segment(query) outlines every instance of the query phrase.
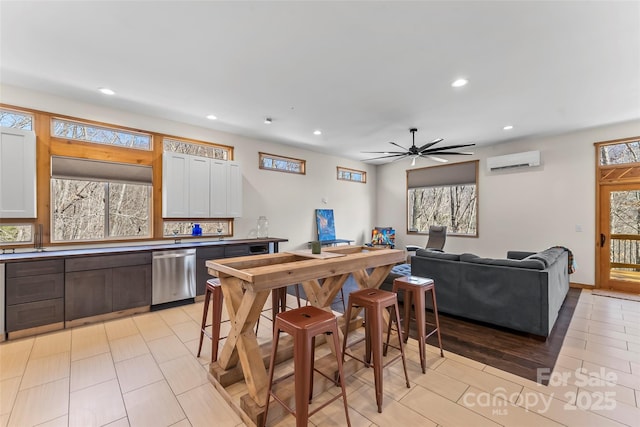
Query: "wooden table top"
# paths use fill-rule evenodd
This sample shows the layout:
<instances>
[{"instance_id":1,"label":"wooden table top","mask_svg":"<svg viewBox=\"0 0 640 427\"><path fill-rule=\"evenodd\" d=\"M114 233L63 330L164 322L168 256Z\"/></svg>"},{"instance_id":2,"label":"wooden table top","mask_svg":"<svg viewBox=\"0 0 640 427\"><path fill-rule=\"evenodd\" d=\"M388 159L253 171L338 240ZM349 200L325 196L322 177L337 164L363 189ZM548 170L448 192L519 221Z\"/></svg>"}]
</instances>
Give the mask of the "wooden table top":
<instances>
[{"instance_id":1,"label":"wooden table top","mask_svg":"<svg viewBox=\"0 0 640 427\"><path fill-rule=\"evenodd\" d=\"M405 261L406 256L404 250L380 248L372 248L364 246L341 246L323 249L322 253L341 255L324 258L319 258L304 254L299 251L295 253L278 253L212 260L206 262L209 274L220 277L235 277L241 279L245 288L255 291L267 290L314 279L320 279L374 267L399 263Z\"/></svg>"}]
</instances>

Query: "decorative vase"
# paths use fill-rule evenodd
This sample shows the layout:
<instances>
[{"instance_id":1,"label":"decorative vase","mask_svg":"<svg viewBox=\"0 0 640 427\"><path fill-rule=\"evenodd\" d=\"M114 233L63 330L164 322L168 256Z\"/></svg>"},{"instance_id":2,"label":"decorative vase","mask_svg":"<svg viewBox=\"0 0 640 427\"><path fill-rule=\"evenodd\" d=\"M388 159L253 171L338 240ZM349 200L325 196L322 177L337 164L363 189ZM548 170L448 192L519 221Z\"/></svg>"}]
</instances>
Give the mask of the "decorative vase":
<instances>
[{"instance_id":1,"label":"decorative vase","mask_svg":"<svg viewBox=\"0 0 640 427\"><path fill-rule=\"evenodd\" d=\"M192 228L192 236L201 236L202 234L202 230L199 224L194 224Z\"/></svg>"},{"instance_id":2,"label":"decorative vase","mask_svg":"<svg viewBox=\"0 0 640 427\"><path fill-rule=\"evenodd\" d=\"M257 237L260 238L264 238L268 237L268 221L266 217L267 216L260 216L257 221Z\"/></svg>"}]
</instances>

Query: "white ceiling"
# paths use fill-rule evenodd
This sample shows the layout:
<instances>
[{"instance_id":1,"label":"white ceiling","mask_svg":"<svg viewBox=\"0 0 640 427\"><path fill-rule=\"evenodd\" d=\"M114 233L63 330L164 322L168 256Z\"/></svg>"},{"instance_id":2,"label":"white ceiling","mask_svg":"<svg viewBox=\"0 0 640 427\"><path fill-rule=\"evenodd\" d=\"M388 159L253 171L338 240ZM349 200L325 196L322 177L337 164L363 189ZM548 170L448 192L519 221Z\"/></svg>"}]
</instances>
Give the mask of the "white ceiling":
<instances>
[{"instance_id":1,"label":"white ceiling","mask_svg":"<svg viewBox=\"0 0 640 427\"><path fill-rule=\"evenodd\" d=\"M503 1L439 2L331 2L97 1L0 1L0 81L92 103L357 159L372 157L360 151L382 151L391 148L388 141L410 146L409 128L417 126L416 142L419 146L439 136L446 139L440 146L465 143L490 144L528 136L547 135L640 118L640 2L570 1L540 2ZM456 89L449 85L458 77L468 77L468 86ZM112 98L96 92L98 87L109 87L117 92ZM207 114L216 114L218 121L206 120ZM273 118L271 126L262 123L266 116ZM502 129L508 123L515 127L510 132ZM324 132L314 137L315 128Z\"/></svg>"}]
</instances>

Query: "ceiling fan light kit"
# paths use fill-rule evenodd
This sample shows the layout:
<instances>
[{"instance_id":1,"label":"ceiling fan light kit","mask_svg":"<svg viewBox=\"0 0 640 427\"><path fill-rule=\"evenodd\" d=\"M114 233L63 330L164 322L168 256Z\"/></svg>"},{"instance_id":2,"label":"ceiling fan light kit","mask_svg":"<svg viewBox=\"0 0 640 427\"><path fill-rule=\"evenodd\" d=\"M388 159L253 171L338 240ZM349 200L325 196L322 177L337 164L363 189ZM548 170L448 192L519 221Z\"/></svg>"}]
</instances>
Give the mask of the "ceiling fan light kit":
<instances>
[{"instance_id":1,"label":"ceiling fan light kit","mask_svg":"<svg viewBox=\"0 0 640 427\"><path fill-rule=\"evenodd\" d=\"M412 166L414 166L418 157L428 158L435 161L444 163L448 160L438 156L445 155L469 155L473 154L472 152L452 151L461 148L473 146L476 144L459 144L450 146L433 148L433 146L443 141L443 138L438 138L419 147L415 146L415 134L418 128L412 128L409 130L412 135L412 146L408 149L394 142L389 143L405 151L365 152L363 153L376 154L384 154L381 156L372 158L366 160L393 159L395 161L408 157L412 157Z\"/></svg>"}]
</instances>

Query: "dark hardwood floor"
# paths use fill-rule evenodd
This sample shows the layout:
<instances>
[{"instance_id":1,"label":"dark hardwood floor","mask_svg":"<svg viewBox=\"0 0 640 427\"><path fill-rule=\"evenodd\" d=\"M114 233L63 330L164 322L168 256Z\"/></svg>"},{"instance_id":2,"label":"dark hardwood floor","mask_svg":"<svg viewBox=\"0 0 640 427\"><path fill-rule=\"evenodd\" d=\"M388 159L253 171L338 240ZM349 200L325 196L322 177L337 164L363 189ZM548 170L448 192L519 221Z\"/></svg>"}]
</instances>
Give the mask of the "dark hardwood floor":
<instances>
[{"instance_id":1,"label":"dark hardwood floor","mask_svg":"<svg viewBox=\"0 0 640 427\"><path fill-rule=\"evenodd\" d=\"M537 382L537 368L544 368L553 369L580 295L581 289L570 288L553 329L546 341L540 337L441 313L439 317L441 328L441 335L444 349L457 354ZM358 288L350 276L343 287L344 297L348 300L349 293ZM339 312L344 312L339 294L332 304L332 309ZM437 338L434 334L426 342L437 347ZM433 317L429 312L427 318L429 322L433 322ZM293 288L290 286L288 293L294 295ZM300 286L301 297L305 298L304 292ZM411 329L412 335L415 336L415 330Z\"/></svg>"},{"instance_id":2,"label":"dark hardwood floor","mask_svg":"<svg viewBox=\"0 0 640 427\"><path fill-rule=\"evenodd\" d=\"M497 327L452 316L441 313L439 317L443 347L446 350L531 380L537 381L537 368L548 368L552 371L576 306L581 290L570 288L561 309L555 325L546 341L532 335ZM434 334L427 342L432 345L438 346L437 338ZM429 321L433 320L432 316L428 316Z\"/></svg>"}]
</instances>

